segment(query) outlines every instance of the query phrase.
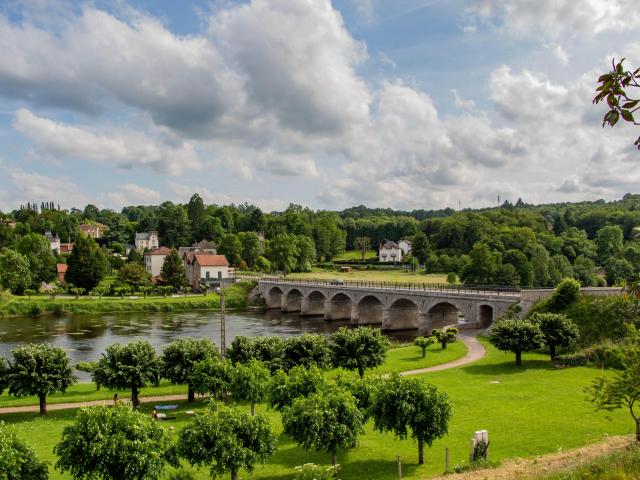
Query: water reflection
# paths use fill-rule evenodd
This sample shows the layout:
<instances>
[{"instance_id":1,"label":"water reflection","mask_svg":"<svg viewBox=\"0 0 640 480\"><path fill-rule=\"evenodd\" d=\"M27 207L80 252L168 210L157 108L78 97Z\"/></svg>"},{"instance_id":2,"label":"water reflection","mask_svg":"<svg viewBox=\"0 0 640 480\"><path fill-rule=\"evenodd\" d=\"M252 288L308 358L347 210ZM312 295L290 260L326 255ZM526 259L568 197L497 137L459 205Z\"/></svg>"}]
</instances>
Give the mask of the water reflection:
<instances>
[{"instance_id":1,"label":"water reflection","mask_svg":"<svg viewBox=\"0 0 640 480\"><path fill-rule=\"evenodd\" d=\"M168 343L180 337L210 337L219 345L220 337L220 317L218 312L204 311L198 312L168 313L164 312L91 315L76 315L63 317L21 318L0 319L0 356L9 357L11 349L20 344L29 343L49 342L66 350L74 362L97 360L108 345L116 342L125 343L135 339L146 339L159 351ZM273 310L264 313L240 312L227 313L227 345L238 335L251 337L273 335L286 337L308 332L330 334L343 325L348 325L350 321L326 321L319 317L304 317ZM409 340L417 336L417 331L394 332L389 336L398 340ZM88 375L78 371L81 380L88 380Z\"/></svg>"}]
</instances>

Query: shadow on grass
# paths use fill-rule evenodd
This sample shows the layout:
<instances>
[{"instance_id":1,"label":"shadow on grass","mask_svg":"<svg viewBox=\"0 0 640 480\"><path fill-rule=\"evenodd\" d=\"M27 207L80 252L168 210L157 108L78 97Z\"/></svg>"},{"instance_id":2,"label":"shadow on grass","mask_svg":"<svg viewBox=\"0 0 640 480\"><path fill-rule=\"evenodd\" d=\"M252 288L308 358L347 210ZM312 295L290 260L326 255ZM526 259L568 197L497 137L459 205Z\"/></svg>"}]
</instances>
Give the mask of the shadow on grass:
<instances>
[{"instance_id":1,"label":"shadow on grass","mask_svg":"<svg viewBox=\"0 0 640 480\"><path fill-rule=\"evenodd\" d=\"M460 370L474 375L483 375L490 376L516 374L522 373L528 370L548 370L553 371L557 370L549 360L523 360L522 365L519 366L515 364L515 360L511 359L512 360L497 364L474 364L462 367Z\"/></svg>"},{"instance_id":2,"label":"shadow on grass","mask_svg":"<svg viewBox=\"0 0 640 480\"><path fill-rule=\"evenodd\" d=\"M338 462L341 466L339 478L350 480L362 479L371 480L385 480L397 478L397 462L395 459L391 460L383 460L375 459L350 461L347 454L339 455ZM307 463L313 463L325 465L330 465L330 458L324 453L321 460L316 459L314 455L309 455L294 465L285 465L291 469L281 473L260 477L264 480L290 480L293 476L295 467ZM413 476L418 466L412 463L407 463L402 466L403 476ZM273 460L268 463L273 464Z\"/></svg>"}]
</instances>

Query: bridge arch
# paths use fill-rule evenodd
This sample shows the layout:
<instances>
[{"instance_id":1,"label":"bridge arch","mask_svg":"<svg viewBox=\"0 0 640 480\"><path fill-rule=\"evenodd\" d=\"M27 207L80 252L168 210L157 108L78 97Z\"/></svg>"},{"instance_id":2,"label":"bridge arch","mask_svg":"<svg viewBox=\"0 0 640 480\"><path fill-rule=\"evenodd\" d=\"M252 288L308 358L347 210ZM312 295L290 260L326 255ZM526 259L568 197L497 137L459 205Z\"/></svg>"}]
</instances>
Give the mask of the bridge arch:
<instances>
[{"instance_id":1,"label":"bridge arch","mask_svg":"<svg viewBox=\"0 0 640 480\"><path fill-rule=\"evenodd\" d=\"M277 287L272 287L268 292L266 300L267 308L281 308L282 304L282 300L283 292L281 288Z\"/></svg>"},{"instance_id":2,"label":"bridge arch","mask_svg":"<svg viewBox=\"0 0 640 480\"><path fill-rule=\"evenodd\" d=\"M389 307L388 320L382 327L386 330L399 330L418 329L419 323L419 308L413 301L403 298L401 298L394 301Z\"/></svg>"},{"instance_id":3,"label":"bridge arch","mask_svg":"<svg viewBox=\"0 0 640 480\"><path fill-rule=\"evenodd\" d=\"M301 291L295 288L292 288L287 292L286 297L286 305L283 310L287 312L297 312L301 311L302 305L303 295Z\"/></svg>"},{"instance_id":4,"label":"bridge arch","mask_svg":"<svg viewBox=\"0 0 640 480\"><path fill-rule=\"evenodd\" d=\"M479 321L479 328L487 328L493 323L494 319L494 308L490 305L485 304L481 304L479 307L478 317Z\"/></svg>"},{"instance_id":5,"label":"bridge arch","mask_svg":"<svg viewBox=\"0 0 640 480\"><path fill-rule=\"evenodd\" d=\"M457 324L459 321L460 309L452 303L445 301L441 301L430 308L427 312L429 316L429 325L430 329L441 328L450 325Z\"/></svg>"},{"instance_id":6,"label":"bridge arch","mask_svg":"<svg viewBox=\"0 0 640 480\"><path fill-rule=\"evenodd\" d=\"M367 324L382 324L383 320L383 303L380 299L373 295L366 295L357 303L358 315L358 324L364 325Z\"/></svg>"},{"instance_id":7,"label":"bridge arch","mask_svg":"<svg viewBox=\"0 0 640 480\"><path fill-rule=\"evenodd\" d=\"M353 302L350 296L344 293L340 292L333 295L330 299L330 305L329 320L347 320L351 319L353 306Z\"/></svg>"},{"instance_id":8,"label":"bridge arch","mask_svg":"<svg viewBox=\"0 0 640 480\"><path fill-rule=\"evenodd\" d=\"M307 295L302 302L301 314L309 316L319 316L324 315L326 299L326 296L321 292L317 290L314 290Z\"/></svg>"}]
</instances>

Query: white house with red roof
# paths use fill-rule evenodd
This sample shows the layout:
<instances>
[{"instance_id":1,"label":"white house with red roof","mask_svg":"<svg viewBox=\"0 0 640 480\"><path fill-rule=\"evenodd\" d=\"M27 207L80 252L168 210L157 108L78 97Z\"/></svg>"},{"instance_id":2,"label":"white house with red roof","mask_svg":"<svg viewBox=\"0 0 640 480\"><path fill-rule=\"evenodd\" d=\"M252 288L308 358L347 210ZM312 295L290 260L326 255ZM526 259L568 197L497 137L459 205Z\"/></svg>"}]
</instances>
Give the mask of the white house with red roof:
<instances>
[{"instance_id":1,"label":"white house with red roof","mask_svg":"<svg viewBox=\"0 0 640 480\"><path fill-rule=\"evenodd\" d=\"M393 241L386 241L381 243L379 249L379 262L391 262L393 263L402 261L403 251L397 243Z\"/></svg>"},{"instance_id":2,"label":"white house with red roof","mask_svg":"<svg viewBox=\"0 0 640 480\"><path fill-rule=\"evenodd\" d=\"M201 284L205 283L209 285L223 283L225 279L230 278L230 272L229 263L225 256L216 254L195 252L186 252L183 257L186 269L189 285L195 290L199 289Z\"/></svg>"},{"instance_id":3,"label":"white house with red roof","mask_svg":"<svg viewBox=\"0 0 640 480\"><path fill-rule=\"evenodd\" d=\"M145 268L152 278L160 276L162 267L167 256L171 254L171 249L167 247L159 247L145 253L144 256Z\"/></svg>"}]
</instances>

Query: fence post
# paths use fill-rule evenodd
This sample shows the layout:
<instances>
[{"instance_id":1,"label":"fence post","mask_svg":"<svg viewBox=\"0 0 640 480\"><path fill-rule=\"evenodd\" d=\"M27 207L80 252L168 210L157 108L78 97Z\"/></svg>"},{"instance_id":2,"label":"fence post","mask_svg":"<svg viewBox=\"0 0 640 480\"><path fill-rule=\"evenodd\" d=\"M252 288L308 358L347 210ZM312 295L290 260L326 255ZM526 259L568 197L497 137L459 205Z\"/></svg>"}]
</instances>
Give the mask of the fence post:
<instances>
[{"instance_id":1,"label":"fence post","mask_svg":"<svg viewBox=\"0 0 640 480\"><path fill-rule=\"evenodd\" d=\"M445 472L448 472L449 470L449 451L448 447L446 447L445 452Z\"/></svg>"},{"instance_id":2,"label":"fence post","mask_svg":"<svg viewBox=\"0 0 640 480\"><path fill-rule=\"evenodd\" d=\"M399 454L397 457L397 467L398 479L401 480L402 478L402 464L401 457Z\"/></svg>"}]
</instances>

